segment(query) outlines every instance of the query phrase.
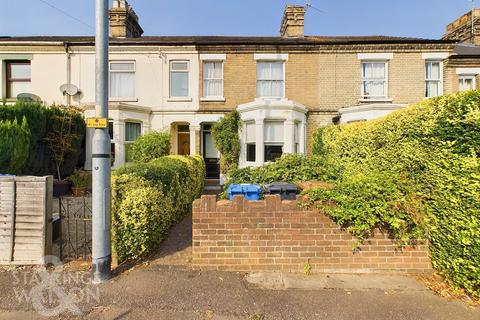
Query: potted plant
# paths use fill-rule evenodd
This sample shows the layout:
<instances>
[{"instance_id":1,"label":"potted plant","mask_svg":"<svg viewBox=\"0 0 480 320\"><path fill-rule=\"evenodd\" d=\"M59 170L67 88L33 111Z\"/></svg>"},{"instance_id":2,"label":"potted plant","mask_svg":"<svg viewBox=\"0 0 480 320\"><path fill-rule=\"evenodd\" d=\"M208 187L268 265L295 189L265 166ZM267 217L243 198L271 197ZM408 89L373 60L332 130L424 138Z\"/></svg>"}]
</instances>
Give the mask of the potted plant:
<instances>
[{"instance_id":1,"label":"potted plant","mask_svg":"<svg viewBox=\"0 0 480 320\"><path fill-rule=\"evenodd\" d=\"M51 153L51 157L55 164L57 176L57 178L54 182L53 191L54 196L57 197L63 196L67 194L70 188L70 181L62 179L61 173L60 169L68 152L72 151L74 143L82 137L74 131L74 118L78 111L73 107L66 107L52 106L49 111L52 113L52 127L44 139Z\"/></svg>"},{"instance_id":2,"label":"potted plant","mask_svg":"<svg viewBox=\"0 0 480 320\"><path fill-rule=\"evenodd\" d=\"M79 197L85 196L89 180L89 175L86 171L80 170L76 170L68 179L72 184L71 190L74 197Z\"/></svg>"}]
</instances>

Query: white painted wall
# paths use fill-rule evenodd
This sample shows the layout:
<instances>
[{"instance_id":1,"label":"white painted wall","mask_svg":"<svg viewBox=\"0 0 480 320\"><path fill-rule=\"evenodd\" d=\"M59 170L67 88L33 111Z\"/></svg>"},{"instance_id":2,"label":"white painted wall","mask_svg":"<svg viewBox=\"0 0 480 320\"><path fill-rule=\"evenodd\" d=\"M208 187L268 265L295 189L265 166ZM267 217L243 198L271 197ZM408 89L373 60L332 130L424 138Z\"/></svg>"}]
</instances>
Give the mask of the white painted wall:
<instances>
[{"instance_id":1,"label":"white painted wall","mask_svg":"<svg viewBox=\"0 0 480 320\"><path fill-rule=\"evenodd\" d=\"M402 104L385 104L382 103L378 104L369 104L349 107L345 108L341 108L339 111L340 115L340 123L347 123L359 121L365 121L374 119L382 117L394 111L402 108L406 106Z\"/></svg>"}]
</instances>

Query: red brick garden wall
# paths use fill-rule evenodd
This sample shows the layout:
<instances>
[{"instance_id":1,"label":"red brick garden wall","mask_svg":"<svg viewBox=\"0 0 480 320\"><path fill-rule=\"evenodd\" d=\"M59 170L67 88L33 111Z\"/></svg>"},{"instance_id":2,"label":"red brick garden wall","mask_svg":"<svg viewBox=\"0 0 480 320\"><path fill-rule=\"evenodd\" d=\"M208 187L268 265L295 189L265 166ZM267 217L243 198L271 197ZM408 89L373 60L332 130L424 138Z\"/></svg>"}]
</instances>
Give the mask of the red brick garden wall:
<instances>
[{"instance_id":1,"label":"red brick garden wall","mask_svg":"<svg viewBox=\"0 0 480 320\"><path fill-rule=\"evenodd\" d=\"M354 251L355 239L324 214L316 210L298 208L297 201L281 201L279 196L267 196L261 201L248 201L241 197L237 197L232 201L221 200L217 202L215 196L204 196L193 203L193 265L198 268L236 271L281 270L291 272L302 272L306 263L310 264L313 272L353 272L357 273L374 272L427 272L432 270L427 245L423 240L414 245L400 249L385 234L377 233L375 237L364 242L358 251Z\"/></svg>"}]
</instances>

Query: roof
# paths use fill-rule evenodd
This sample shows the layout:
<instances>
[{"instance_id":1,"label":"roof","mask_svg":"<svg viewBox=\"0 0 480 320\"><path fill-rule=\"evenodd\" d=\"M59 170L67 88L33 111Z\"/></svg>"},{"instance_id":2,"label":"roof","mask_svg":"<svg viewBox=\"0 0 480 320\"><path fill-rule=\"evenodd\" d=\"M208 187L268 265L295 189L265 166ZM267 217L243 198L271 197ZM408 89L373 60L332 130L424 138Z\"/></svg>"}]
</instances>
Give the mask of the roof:
<instances>
[{"instance_id":1,"label":"roof","mask_svg":"<svg viewBox=\"0 0 480 320\"><path fill-rule=\"evenodd\" d=\"M440 40L404 37L380 36L307 36L300 38L267 37L257 36L143 36L138 38L110 38L110 44L119 45L195 45L199 46L206 45L308 45L337 44L356 44L411 43L425 44L432 43L455 43L458 41L452 40ZM91 36L36 36L16 37L0 36L0 42L28 42L32 43L39 42L61 42L82 45L93 45L95 38Z\"/></svg>"}]
</instances>

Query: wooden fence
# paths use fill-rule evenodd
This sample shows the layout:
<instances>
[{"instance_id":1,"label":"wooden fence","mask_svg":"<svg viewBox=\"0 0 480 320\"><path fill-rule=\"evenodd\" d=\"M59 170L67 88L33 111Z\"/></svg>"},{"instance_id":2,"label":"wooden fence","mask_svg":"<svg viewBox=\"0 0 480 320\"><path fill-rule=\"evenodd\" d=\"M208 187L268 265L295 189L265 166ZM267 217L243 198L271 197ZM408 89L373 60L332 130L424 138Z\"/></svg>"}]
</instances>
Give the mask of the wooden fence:
<instances>
[{"instance_id":1,"label":"wooden fence","mask_svg":"<svg viewBox=\"0 0 480 320\"><path fill-rule=\"evenodd\" d=\"M52 243L52 204L53 180L52 176L40 177L21 176L17 177L9 176L2 176L0 179L0 265L27 265L44 264L46 256L50 254Z\"/></svg>"}]
</instances>

